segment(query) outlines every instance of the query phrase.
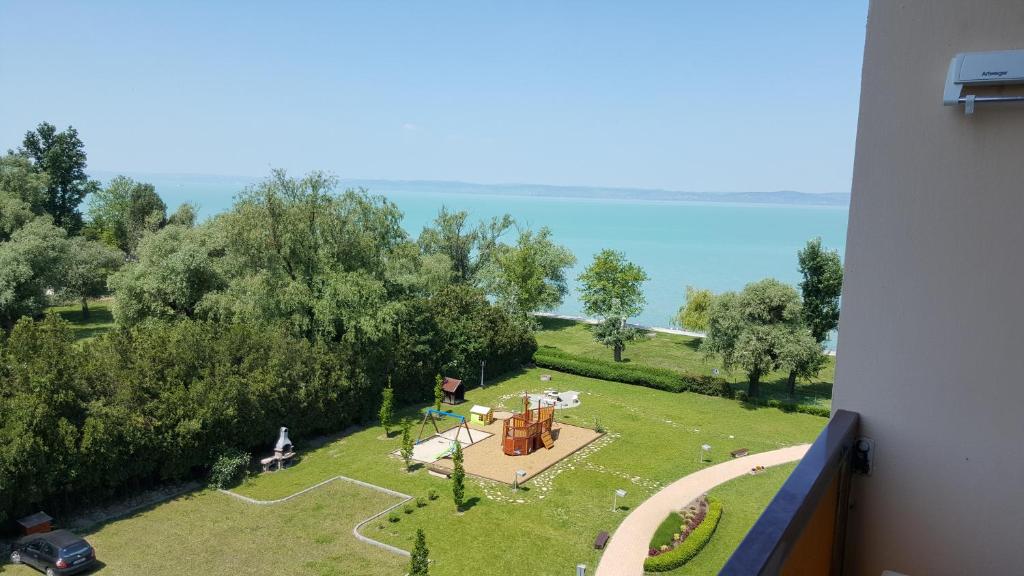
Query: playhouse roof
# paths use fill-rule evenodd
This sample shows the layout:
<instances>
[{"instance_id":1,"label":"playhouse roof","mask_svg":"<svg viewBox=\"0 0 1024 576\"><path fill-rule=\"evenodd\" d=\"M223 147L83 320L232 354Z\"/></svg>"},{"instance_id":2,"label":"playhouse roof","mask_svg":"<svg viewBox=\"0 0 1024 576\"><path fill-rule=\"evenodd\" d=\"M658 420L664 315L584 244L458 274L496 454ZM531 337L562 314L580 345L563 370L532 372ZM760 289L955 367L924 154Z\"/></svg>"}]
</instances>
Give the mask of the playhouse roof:
<instances>
[{"instance_id":1,"label":"playhouse roof","mask_svg":"<svg viewBox=\"0 0 1024 576\"><path fill-rule=\"evenodd\" d=\"M492 412L492 408L487 406L475 405L471 408L470 412L474 414L480 414L484 415L488 414Z\"/></svg>"},{"instance_id":2,"label":"playhouse roof","mask_svg":"<svg viewBox=\"0 0 1024 576\"><path fill-rule=\"evenodd\" d=\"M453 393L462 385L462 381L457 379L445 377L442 384L442 387L445 392Z\"/></svg>"}]
</instances>

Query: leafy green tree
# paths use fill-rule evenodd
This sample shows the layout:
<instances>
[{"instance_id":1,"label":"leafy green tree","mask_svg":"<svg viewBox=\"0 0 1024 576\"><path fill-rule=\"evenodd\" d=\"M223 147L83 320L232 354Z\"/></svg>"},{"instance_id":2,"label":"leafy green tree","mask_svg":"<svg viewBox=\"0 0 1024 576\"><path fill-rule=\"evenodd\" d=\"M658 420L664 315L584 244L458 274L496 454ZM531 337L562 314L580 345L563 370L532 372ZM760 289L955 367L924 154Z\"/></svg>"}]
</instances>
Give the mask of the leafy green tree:
<instances>
[{"instance_id":1,"label":"leafy green tree","mask_svg":"<svg viewBox=\"0 0 1024 576\"><path fill-rule=\"evenodd\" d=\"M15 231L21 228L37 217L32 211L28 203L21 200L16 196L0 189L0 242L5 242L9 240Z\"/></svg>"},{"instance_id":2,"label":"leafy green tree","mask_svg":"<svg viewBox=\"0 0 1024 576\"><path fill-rule=\"evenodd\" d=\"M612 316L599 321L592 329L596 341L613 349L614 358L616 362L622 361L622 354L626 348L626 344L635 341L640 337L641 333L637 328L628 325L623 317Z\"/></svg>"},{"instance_id":3,"label":"leafy green tree","mask_svg":"<svg viewBox=\"0 0 1024 576\"><path fill-rule=\"evenodd\" d=\"M134 255L139 242L145 233L156 231L167 223L166 206L151 184L136 181L126 176L118 176L113 178L107 187L96 191L90 199L88 208L89 224L87 230L90 236L103 240L121 249L125 254Z\"/></svg>"},{"instance_id":4,"label":"leafy green tree","mask_svg":"<svg viewBox=\"0 0 1024 576\"><path fill-rule=\"evenodd\" d=\"M494 248L490 264L481 272L487 291L514 317L520 318L529 324L534 324L532 313L552 309L560 305L568 291L566 270L575 264L576 258L569 249L554 243L551 239L551 231L545 227L536 233L530 230L520 230L515 246L499 245Z\"/></svg>"},{"instance_id":5,"label":"leafy green tree","mask_svg":"<svg viewBox=\"0 0 1024 576\"><path fill-rule=\"evenodd\" d=\"M101 296L107 292L107 278L123 264L124 256L120 251L100 242L88 240L80 236L70 238L61 295L67 298L81 301L83 319L89 319L88 299Z\"/></svg>"},{"instance_id":6,"label":"leafy green tree","mask_svg":"<svg viewBox=\"0 0 1024 576\"><path fill-rule=\"evenodd\" d=\"M707 354L720 356L727 370L737 366L748 376L748 394L752 397L758 396L760 380L765 375L783 366L784 353L798 331L802 329L800 296L795 289L774 279L766 279L747 285L740 294L729 292L715 297L711 311L707 335L700 348Z\"/></svg>"},{"instance_id":7,"label":"leafy green tree","mask_svg":"<svg viewBox=\"0 0 1024 576\"><path fill-rule=\"evenodd\" d=\"M168 226L157 232L144 236L138 247L136 261L125 266L110 276L108 283L116 296L113 308L115 320L125 326L131 326L150 318L175 319L198 317L200 305L206 295L225 287L226 281L222 264L223 246L217 235L206 229L190 229L179 226Z\"/></svg>"},{"instance_id":8,"label":"leafy green tree","mask_svg":"<svg viewBox=\"0 0 1024 576\"><path fill-rule=\"evenodd\" d=\"M410 469L412 456L414 449L414 440L411 433L412 423L409 419L403 418L401 425L402 433L400 453L405 465L407 471Z\"/></svg>"},{"instance_id":9,"label":"leafy green tree","mask_svg":"<svg viewBox=\"0 0 1024 576\"><path fill-rule=\"evenodd\" d=\"M418 528L416 534L414 546L411 556L409 574L409 576L429 576L429 550L427 546L425 535L422 529Z\"/></svg>"},{"instance_id":10,"label":"leafy green tree","mask_svg":"<svg viewBox=\"0 0 1024 576\"><path fill-rule=\"evenodd\" d=\"M435 382L433 392L434 402L434 406L435 410L440 410L443 397L443 377L439 374L435 374Z\"/></svg>"},{"instance_id":11,"label":"leafy green tree","mask_svg":"<svg viewBox=\"0 0 1024 576\"><path fill-rule=\"evenodd\" d=\"M68 251L66 234L64 230L53 225L48 216L33 218L13 232L7 242L0 242L0 328L8 331L21 316L39 316L48 304L47 290L60 288L64 282Z\"/></svg>"},{"instance_id":12,"label":"leafy green tree","mask_svg":"<svg viewBox=\"0 0 1024 576\"><path fill-rule=\"evenodd\" d=\"M17 154L9 153L0 157L0 193L6 193L27 204L30 211L36 215L44 215L46 211L49 178L46 174L37 172L28 158Z\"/></svg>"},{"instance_id":13,"label":"leafy green tree","mask_svg":"<svg viewBox=\"0 0 1024 576\"><path fill-rule=\"evenodd\" d=\"M61 490L78 472L78 447L90 393L82 374L83 352L75 343L70 327L56 315L50 315L38 322L25 318L19 320L7 339L0 362L0 406L3 416L0 420L0 490L0 510L9 511L12 517L25 511L26 504L36 503Z\"/></svg>"},{"instance_id":14,"label":"leafy green tree","mask_svg":"<svg viewBox=\"0 0 1024 576\"><path fill-rule=\"evenodd\" d=\"M387 436L390 436L390 428L393 423L394 411L394 395L389 378L388 385L382 391L382 396L380 408L378 414L381 424L384 429Z\"/></svg>"},{"instance_id":15,"label":"leafy green tree","mask_svg":"<svg viewBox=\"0 0 1024 576\"><path fill-rule=\"evenodd\" d=\"M465 211L451 212L446 207L442 207L432 226L424 228L417 242L424 254L443 254L449 258L456 281L461 283L474 284L478 281L478 273L488 264L501 236L515 223L508 214L480 223L475 227L470 227L467 221L468 215Z\"/></svg>"},{"instance_id":16,"label":"leafy green tree","mask_svg":"<svg viewBox=\"0 0 1024 576\"><path fill-rule=\"evenodd\" d=\"M175 212L168 217L167 222L168 225L177 225L191 228L195 226L198 216L198 209L193 203L183 203L177 208Z\"/></svg>"},{"instance_id":17,"label":"leafy green tree","mask_svg":"<svg viewBox=\"0 0 1024 576\"><path fill-rule=\"evenodd\" d=\"M705 332L708 328L710 313L714 295L709 289L698 289L687 285L686 292L685 305L680 308L674 320L675 324L686 329L701 332Z\"/></svg>"},{"instance_id":18,"label":"leafy green tree","mask_svg":"<svg viewBox=\"0 0 1024 576\"><path fill-rule=\"evenodd\" d=\"M453 456L452 488L453 500L457 510L461 510L464 502L465 492L465 473L463 463L463 452L460 443L456 441Z\"/></svg>"},{"instance_id":19,"label":"leafy green tree","mask_svg":"<svg viewBox=\"0 0 1024 576\"><path fill-rule=\"evenodd\" d=\"M595 255L594 260L578 278L582 284L580 297L586 314L600 317L599 327L595 332L595 339L612 347L615 361L621 361L625 343L637 338L637 332L628 326L627 319L640 313L646 302L642 289L642 284L649 279L646 272L637 265L627 261L623 252L606 249Z\"/></svg>"},{"instance_id":20,"label":"leafy green tree","mask_svg":"<svg viewBox=\"0 0 1024 576\"><path fill-rule=\"evenodd\" d=\"M781 367L789 371L787 379L787 392L790 397L796 396L796 382L798 378L809 379L816 377L825 366L827 358L823 352L821 343L816 341L808 328L802 327L791 332L781 348L780 359Z\"/></svg>"},{"instance_id":21,"label":"leafy green tree","mask_svg":"<svg viewBox=\"0 0 1024 576\"><path fill-rule=\"evenodd\" d=\"M47 175L47 190L43 209L53 217L54 224L72 233L78 232L82 224L82 215L77 208L88 194L99 189L99 183L89 179L85 171L87 159L83 144L74 128L69 126L66 130L60 132L51 124L43 122L35 130L27 132L18 153L30 160L35 171Z\"/></svg>"},{"instance_id":22,"label":"leafy green tree","mask_svg":"<svg viewBox=\"0 0 1024 576\"><path fill-rule=\"evenodd\" d=\"M803 302L803 314L814 338L817 342L822 343L826 341L830 332L838 328L843 277L842 263L837 251L824 249L820 237L809 241L803 249L798 252L799 268L804 280L800 283Z\"/></svg>"}]
</instances>

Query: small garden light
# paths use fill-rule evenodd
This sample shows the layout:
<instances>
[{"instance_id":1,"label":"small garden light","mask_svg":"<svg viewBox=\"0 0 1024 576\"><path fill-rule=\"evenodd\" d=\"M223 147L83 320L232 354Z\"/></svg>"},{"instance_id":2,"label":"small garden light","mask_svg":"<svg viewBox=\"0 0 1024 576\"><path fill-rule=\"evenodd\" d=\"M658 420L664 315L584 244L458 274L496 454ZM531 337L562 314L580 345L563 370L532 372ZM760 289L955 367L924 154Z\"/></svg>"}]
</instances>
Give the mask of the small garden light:
<instances>
[{"instance_id":1,"label":"small garden light","mask_svg":"<svg viewBox=\"0 0 1024 576\"><path fill-rule=\"evenodd\" d=\"M513 480L514 490L518 491L519 482L519 478L523 478L527 475L527 471L520 469L521 470L516 470L515 475Z\"/></svg>"},{"instance_id":2,"label":"small garden light","mask_svg":"<svg viewBox=\"0 0 1024 576\"><path fill-rule=\"evenodd\" d=\"M612 510L613 512L618 509L617 502L617 498L624 498L627 494L626 490L620 489L616 489L613 498L613 505Z\"/></svg>"}]
</instances>

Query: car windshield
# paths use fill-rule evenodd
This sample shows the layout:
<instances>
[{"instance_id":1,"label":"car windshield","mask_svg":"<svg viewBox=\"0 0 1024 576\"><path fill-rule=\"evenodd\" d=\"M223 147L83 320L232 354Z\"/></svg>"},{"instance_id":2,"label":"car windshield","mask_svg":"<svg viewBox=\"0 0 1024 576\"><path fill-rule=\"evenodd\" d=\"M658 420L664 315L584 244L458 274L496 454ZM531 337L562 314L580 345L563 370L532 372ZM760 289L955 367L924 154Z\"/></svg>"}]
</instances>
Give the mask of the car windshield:
<instances>
[{"instance_id":1,"label":"car windshield","mask_svg":"<svg viewBox=\"0 0 1024 576\"><path fill-rule=\"evenodd\" d=\"M89 544L84 541L79 541L61 549L60 554L63 557L82 555L88 553L90 549Z\"/></svg>"}]
</instances>

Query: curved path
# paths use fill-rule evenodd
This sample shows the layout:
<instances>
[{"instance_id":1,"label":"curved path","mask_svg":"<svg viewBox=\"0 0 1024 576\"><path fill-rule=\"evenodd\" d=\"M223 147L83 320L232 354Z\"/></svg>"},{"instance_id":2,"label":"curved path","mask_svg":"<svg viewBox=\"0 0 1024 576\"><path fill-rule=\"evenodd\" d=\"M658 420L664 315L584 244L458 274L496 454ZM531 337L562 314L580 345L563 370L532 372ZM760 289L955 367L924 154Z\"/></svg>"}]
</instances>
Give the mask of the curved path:
<instances>
[{"instance_id":1,"label":"curved path","mask_svg":"<svg viewBox=\"0 0 1024 576\"><path fill-rule=\"evenodd\" d=\"M720 484L748 473L751 468L759 465L767 467L800 460L811 445L805 444L767 452L754 454L728 461L697 471L674 482L652 496L634 509L618 527L607 544L596 571L596 576L639 576L643 574L643 564L648 552L648 545L657 528L667 515Z\"/></svg>"}]
</instances>

